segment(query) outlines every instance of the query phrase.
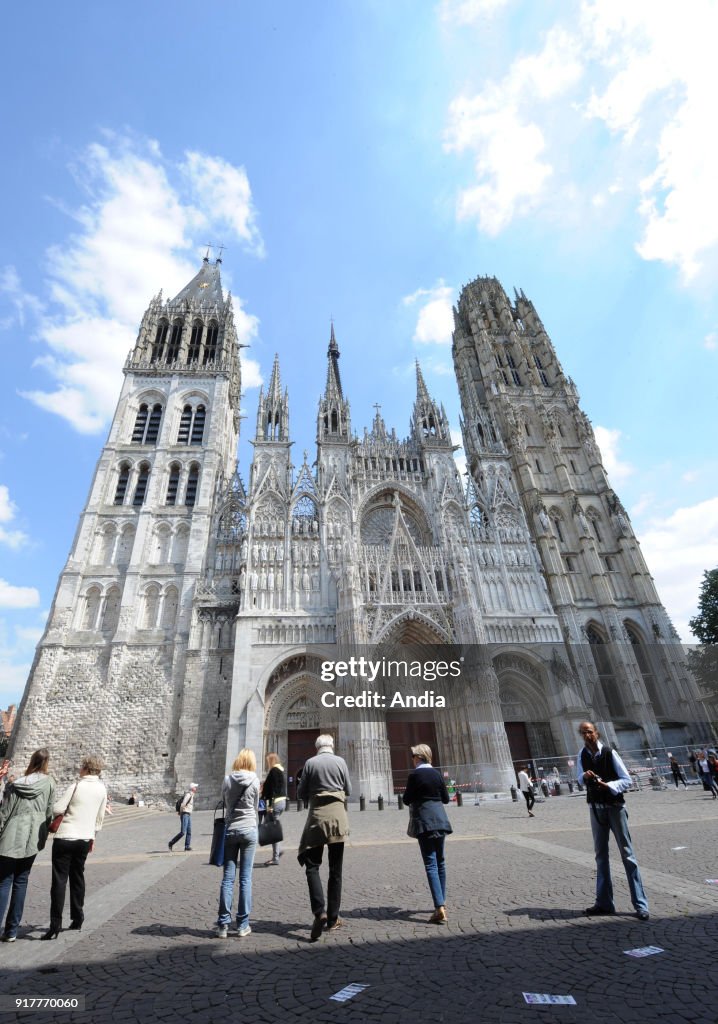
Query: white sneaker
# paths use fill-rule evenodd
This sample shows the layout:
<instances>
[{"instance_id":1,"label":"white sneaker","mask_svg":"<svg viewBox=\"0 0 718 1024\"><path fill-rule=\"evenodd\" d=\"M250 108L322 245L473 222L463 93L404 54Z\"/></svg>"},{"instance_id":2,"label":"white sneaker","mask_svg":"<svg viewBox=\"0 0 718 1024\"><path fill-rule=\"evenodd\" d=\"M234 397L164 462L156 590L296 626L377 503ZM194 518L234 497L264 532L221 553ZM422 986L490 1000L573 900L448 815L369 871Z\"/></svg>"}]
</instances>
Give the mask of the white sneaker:
<instances>
[{"instance_id":1,"label":"white sneaker","mask_svg":"<svg viewBox=\"0 0 718 1024\"><path fill-rule=\"evenodd\" d=\"M248 924L239 929L237 934L240 938L245 937L251 934L252 929Z\"/></svg>"},{"instance_id":2,"label":"white sneaker","mask_svg":"<svg viewBox=\"0 0 718 1024\"><path fill-rule=\"evenodd\" d=\"M224 939L228 938L228 926L224 925L217 926L216 937L219 938Z\"/></svg>"}]
</instances>

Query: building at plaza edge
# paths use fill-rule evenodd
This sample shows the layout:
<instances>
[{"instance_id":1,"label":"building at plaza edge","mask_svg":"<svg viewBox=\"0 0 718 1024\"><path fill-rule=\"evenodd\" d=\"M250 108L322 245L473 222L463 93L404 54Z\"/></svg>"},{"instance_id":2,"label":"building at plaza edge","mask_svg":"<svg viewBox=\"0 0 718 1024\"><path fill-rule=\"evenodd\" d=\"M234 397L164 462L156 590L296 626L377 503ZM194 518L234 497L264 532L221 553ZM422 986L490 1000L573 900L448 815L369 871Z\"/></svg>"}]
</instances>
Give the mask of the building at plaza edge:
<instances>
[{"instance_id":1,"label":"building at plaza edge","mask_svg":"<svg viewBox=\"0 0 718 1024\"><path fill-rule=\"evenodd\" d=\"M244 482L237 466L242 368L230 297L221 289L221 261L205 258L196 276L173 299L152 298L125 366L119 401L29 677L13 740L16 759L38 745L51 745L55 772L72 771L82 753L100 753L115 792L140 788L148 799L165 799L192 780L210 803L227 765L244 745L262 754L275 749L293 776L310 753L318 730L332 732L360 791L370 798L393 793L392 773L406 770L409 743L429 742L442 765L479 765L486 788L506 789L515 779L511 760L575 754L580 719L597 721L606 739L623 750L683 743L702 732L704 716L678 638L660 601L624 507L608 481L592 429L532 302L520 291L512 302L495 278L481 277L464 287L454 313L453 355L468 473L460 479L445 410L431 397L417 363L415 400L407 437L377 412L370 426L355 434L333 325L327 351L300 381L282 382L279 355L258 400L251 466ZM422 650L462 653L462 673L452 680L446 707L347 714L322 702L321 664L354 651L376 658L420 657ZM289 389L308 386L317 373L316 459L293 457ZM415 677L371 685L416 696L441 686Z\"/></svg>"}]
</instances>

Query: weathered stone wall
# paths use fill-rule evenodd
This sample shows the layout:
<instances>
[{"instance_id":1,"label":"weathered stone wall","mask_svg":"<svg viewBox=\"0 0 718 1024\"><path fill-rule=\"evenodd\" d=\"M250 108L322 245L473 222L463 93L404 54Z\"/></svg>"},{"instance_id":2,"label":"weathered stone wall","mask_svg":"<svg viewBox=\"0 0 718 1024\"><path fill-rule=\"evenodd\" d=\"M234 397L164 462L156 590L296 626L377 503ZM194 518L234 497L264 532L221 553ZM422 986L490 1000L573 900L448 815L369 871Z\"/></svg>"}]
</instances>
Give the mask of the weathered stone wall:
<instances>
[{"instance_id":1,"label":"weathered stone wall","mask_svg":"<svg viewBox=\"0 0 718 1024\"><path fill-rule=\"evenodd\" d=\"M233 658L232 650L203 651L188 652L182 692L177 742L178 753L175 762L176 789L178 793L187 788L192 781L200 785L195 802L198 807L214 807L220 798L221 783L225 773Z\"/></svg>"}]
</instances>

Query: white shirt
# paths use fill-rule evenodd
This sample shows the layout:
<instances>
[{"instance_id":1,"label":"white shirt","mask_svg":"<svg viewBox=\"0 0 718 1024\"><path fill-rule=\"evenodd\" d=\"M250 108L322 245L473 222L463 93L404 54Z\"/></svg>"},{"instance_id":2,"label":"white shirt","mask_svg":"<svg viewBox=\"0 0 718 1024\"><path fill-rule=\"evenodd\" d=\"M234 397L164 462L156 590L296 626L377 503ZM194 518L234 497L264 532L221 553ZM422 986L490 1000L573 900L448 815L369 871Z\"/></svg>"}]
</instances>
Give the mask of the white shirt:
<instances>
[{"instance_id":1,"label":"white shirt","mask_svg":"<svg viewBox=\"0 0 718 1024\"><path fill-rule=\"evenodd\" d=\"M527 773L523 770L518 773L518 777L519 787L521 792L528 792L532 788L530 780Z\"/></svg>"},{"instance_id":2,"label":"white shirt","mask_svg":"<svg viewBox=\"0 0 718 1024\"><path fill-rule=\"evenodd\" d=\"M632 780L620 757L616 751L612 751L613 765L617 775L617 779L612 781L604 780L612 793L618 795L630 789L632 784ZM583 750L586 750L592 759L600 754L604 746L601 740L597 740L598 751L594 756L587 746L579 750L577 757L577 766L578 768L577 777L579 784L584 785L584 775L581 757Z\"/></svg>"}]
</instances>

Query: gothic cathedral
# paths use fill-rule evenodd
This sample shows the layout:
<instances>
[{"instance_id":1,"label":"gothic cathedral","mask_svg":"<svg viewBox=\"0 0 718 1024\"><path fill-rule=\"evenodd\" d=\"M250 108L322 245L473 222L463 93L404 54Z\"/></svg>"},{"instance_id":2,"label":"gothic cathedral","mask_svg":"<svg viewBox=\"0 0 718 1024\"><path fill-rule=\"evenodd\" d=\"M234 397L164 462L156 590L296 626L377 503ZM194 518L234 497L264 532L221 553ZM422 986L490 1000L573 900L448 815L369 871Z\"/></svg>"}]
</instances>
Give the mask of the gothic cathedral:
<instances>
[{"instance_id":1,"label":"gothic cathedral","mask_svg":"<svg viewBox=\"0 0 718 1024\"><path fill-rule=\"evenodd\" d=\"M377 413L370 428L354 434L339 368L339 349L332 326L327 355L326 383L317 414L316 461L292 467L288 399L276 358L268 386L260 391L247 487L237 469L242 371L230 297L222 292L219 261L205 259L197 275L174 299L152 299L127 362L116 412L30 674L15 733L15 757L52 740L54 764L60 774L89 751L105 758L108 783L116 793L139 788L149 799L163 800L192 779L210 804L227 765L242 746L279 753L292 776L311 752L317 731L331 731L355 778L355 794L390 796L405 774L409 743L430 742L440 764L491 789L506 789L514 780L512 760L574 754L577 722L588 717L622 750L686 742L702 721L695 684L685 669L680 643L660 601L624 508L607 479L592 430L531 301L521 291L512 303L496 279L480 278L464 288L455 311L453 353L468 470L465 482L459 478L445 410L432 399L417 363L415 402L408 436L402 439ZM380 710L346 713L326 696L320 665L353 652L388 660L406 652L461 652L462 673L443 709L431 705L443 682L412 678L372 681Z\"/></svg>"}]
</instances>

